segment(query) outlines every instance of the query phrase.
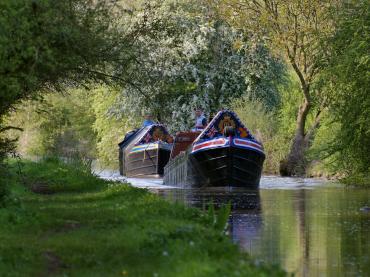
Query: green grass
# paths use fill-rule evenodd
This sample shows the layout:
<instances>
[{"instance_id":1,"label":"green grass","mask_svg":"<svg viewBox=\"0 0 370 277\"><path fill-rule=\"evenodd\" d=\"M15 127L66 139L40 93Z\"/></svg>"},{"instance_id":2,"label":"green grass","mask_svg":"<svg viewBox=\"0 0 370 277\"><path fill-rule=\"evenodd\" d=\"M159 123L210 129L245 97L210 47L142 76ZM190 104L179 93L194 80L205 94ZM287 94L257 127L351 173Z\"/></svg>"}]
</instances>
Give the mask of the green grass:
<instances>
[{"instance_id":1,"label":"green grass","mask_svg":"<svg viewBox=\"0 0 370 277\"><path fill-rule=\"evenodd\" d=\"M89 174L78 173L78 168L69 166L57 161L44 161L40 163L25 162L23 179L27 180L28 185L33 182L42 182L55 188L54 194L42 195L31 192L27 187L21 185L20 179L15 177L10 181L13 200L6 208L0 209L0 276L222 276L281 276L285 274L277 268L264 266L256 266L246 253L242 253L218 227L214 226L213 215L194 208L187 208L183 205L168 202L143 189L134 188L128 185L103 181Z\"/></svg>"},{"instance_id":2,"label":"green grass","mask_svg":"<svg viewBox=\"0 0 370 277\"><path fill-rule=\"evenodd\" d=\"M89 191L96 189L103 188L107 183L91 174L91 169L88 162L78 158L72 159L67 163L66 163L55 157L44 158L40 163L35 163L24 161L21 169L22 175L27 177L22 179L27 187L36 189L40 187L43 188L47 188L47 193L66 192L78 192Z\"/></svg>"}]
</instances>

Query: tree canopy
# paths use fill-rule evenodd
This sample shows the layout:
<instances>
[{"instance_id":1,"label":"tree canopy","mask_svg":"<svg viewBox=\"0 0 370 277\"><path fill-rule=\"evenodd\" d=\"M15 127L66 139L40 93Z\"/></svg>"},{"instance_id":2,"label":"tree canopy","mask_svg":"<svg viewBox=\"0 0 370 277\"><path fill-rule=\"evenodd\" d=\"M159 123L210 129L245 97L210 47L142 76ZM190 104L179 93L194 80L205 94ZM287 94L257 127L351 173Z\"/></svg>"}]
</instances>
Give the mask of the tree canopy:
<instances>
[{"instance_id":1,"label":"tree canopy","mask_svg":"<svg viewBox=\"0 0 370 277\"><path fill-rule=\"evenodd\" d=\"M35 96L39 92L46 89L54 89L59 90L64 86L106 79L104 72L108 62L120 55L117 54L125 49L123 34L119 32L117 20L112 15L113 4L108 1L75 0L71 1L56 1L52 0L34 1L14 0L16 1L1 1L0 6L0 55L1 59L0 70L0 115L4 114L19 100Z\"/></svg>"},{"instance_id":2,"label":"tree canopy","mask_svg":"<svg viewBox=\"0 0 370 277\"><path fill-rule=\"evenodd\" d=\"M122 101L118 101L115 108L116 112L136 115L149 110L162 122L167 123L173 131L188 129L192 124L192 113L194 108L199 107L203 108L207 115L213 114L221 108L229 106L232 99L246 94L265 103L270 108L276 107L280 101L277 86L282 80L284 68L280 60L273 57L262 42L253 39L241 31L231 26L224 20L217 15L215 10L209 5L195 1L185 1L180 3L175 1L158 1L155 11L147 19L148 23L156 18L166 18L166 30L154 38L144 35L137 41L137 58L140 62L132 64L130 80L124 87ZM140 9L134 12L140 21L141 13Z\"/></svg>"},{"instance_id":3,"label":"tree canopy","mask_svg":"<svg viewBox=\"0 0 370 277\"><path fill-rule=\"evenodd\" d=\"M339 1L334 0L322 1L317 0L311 1L304 1L289 0L285 1L267 0L257 0L253 1L243 0L220 0L217 5L219 10L232 25L242 26L246 31L264 39L271 50L277 54L282 56L292 69L300 83L303 101L300 105L297 113L295 137L292 142L291 149L285 160L281 163L281 173L285 175L301 175L305 173L306 165L304 153L310 146L315 131L319 124L322 111L326 104L322 92L314 87L318 75L322 70L326 58L324 48L322 44L322 39L330 36L334 30L334 21L330 14L336 11ZM313 107L317 108L316 117L311 126L306 126L308 116Z\"/></svg>"},{"instance_id":4,"label":"tree canopy","mask_svg":"<svg viewBox=\"0 0 370 277\"><path fill-rule=\"evenodd\" d=\"M369 10L370 6L368 1L349 1L341 11L337 17L337 30L332 38L326 41L330 55L327 68L321 78L325 84L324 88L327 96L330 100L330 112L332 124L337 123L337 128L332 128L331 136L324 150L325 155L334 156L336 164L338 165L337 170L345 169L346 172L354 174L361 173L370 173L370 155L370 123L369 119L370 111L370 76L369 72L370 64L370 21Z\"/></svg>"}]
</instances>

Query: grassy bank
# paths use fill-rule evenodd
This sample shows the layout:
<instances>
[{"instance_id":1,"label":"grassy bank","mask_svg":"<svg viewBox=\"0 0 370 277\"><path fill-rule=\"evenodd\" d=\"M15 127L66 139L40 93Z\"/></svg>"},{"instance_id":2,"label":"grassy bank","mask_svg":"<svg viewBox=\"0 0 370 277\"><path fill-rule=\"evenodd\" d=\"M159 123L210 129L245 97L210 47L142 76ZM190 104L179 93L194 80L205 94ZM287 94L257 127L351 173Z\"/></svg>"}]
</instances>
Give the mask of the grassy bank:
<instances>
[{"instance_id":1,"label":"grassy bank","mask_svg":"<svg viewBox=\"0 0 370 277\"><path fill-rule=\"evenodd\" d=\"M186 276L279 276L284 274L276 268L255 265L246 254L241 252L220 229L214 226L213 217L197 209L189 209L180 204L170 203L142 189L133 188L128 185L103 181L74 166L65 165L55 159L38 163L26 162L23 168L23 179L13 175L10 185L13 199L6 208L0 209L0 276Z\"/></svg>"}]
</instances>

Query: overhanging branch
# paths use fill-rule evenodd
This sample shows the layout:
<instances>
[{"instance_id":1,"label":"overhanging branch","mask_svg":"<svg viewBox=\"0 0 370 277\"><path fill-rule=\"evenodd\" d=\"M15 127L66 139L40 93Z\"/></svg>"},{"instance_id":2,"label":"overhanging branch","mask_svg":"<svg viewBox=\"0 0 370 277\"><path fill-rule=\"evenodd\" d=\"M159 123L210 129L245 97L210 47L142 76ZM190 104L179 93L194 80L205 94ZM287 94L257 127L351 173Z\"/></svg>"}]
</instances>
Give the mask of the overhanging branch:
<instances>
[{"instance_id":1,"label":"overhanging branch","mask_svg":"<svg viewBox=\"0 0 370 277\"><path fill-rule=\"evenodd\" d=\"M0 128L0 133L10 130L13 130L21 131L25 130L22 128L11 126L5 126L7 127Z\"/></svg>"}]
</instances>

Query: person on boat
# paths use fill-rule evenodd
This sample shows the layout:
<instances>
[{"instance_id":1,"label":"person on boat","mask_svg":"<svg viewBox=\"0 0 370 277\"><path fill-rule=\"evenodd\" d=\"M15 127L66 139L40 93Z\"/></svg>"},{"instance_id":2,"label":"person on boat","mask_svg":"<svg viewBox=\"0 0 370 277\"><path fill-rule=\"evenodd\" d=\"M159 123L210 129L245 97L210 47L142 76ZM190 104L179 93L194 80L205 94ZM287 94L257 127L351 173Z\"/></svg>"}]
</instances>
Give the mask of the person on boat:
<instances>
[{"instance_id":1,"label":"person on boat","mask_svg":"<svg viewBox=\"0 0 370 277\"><path fill-rule=\"evenodd\" d=\"M150 113L146 113L144 116L144 121L142 127L145 127L150 126L154 124L155 124L155 122L152 118L152 115Z\"/></svg>"},{"instance_id":2,"label":"person on boat","mask_svg":"<svg viewBox=\"0 0 370 277\"><path fill-rule=\"evenodd\" d=\"M207 120L205 116L204 115L202 110L198 108L198 109L195 110L195 127L191 130L194 131L203 131L207 125Z\"/></svg>"}]
</instances>

